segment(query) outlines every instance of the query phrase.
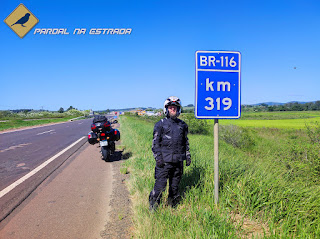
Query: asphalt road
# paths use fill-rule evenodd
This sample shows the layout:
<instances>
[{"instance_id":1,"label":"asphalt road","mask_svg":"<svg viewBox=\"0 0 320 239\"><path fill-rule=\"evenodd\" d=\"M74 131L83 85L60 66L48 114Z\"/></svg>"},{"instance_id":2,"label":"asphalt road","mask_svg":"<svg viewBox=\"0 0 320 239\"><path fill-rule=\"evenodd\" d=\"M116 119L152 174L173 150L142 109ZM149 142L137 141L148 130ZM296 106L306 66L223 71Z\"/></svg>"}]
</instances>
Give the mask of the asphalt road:
<instances>
[{"instance_id":1,"label":"asphalt road","mask_svg":"<svg viewBox=\"0 0 320 239\"><path fill-rule=\"evenodd\" d=\"M87 134L90 130L92 119L85 119L76 121L56 124L52 125L36 127L22 130L0 133L0 222L6 217L19 205L51 174L80 148L87 142ZM75 144L60 155L38 172L18 185L11 188L13 183L32 172L40 165L71 145ZM5 191L10 187L10 191Z\"/></svg>"},{"instance_id":2,"label":"asphalt road","mask_svg":"<svg viewBox=\"0 0 320 239\"><path fill-rule=\"evenodd\" d=\"M75 238L80 239L97 238L101 238L100 233L105 230L105 226L109 218L110 205L110 201L112 190L113 177L112 172L112 162L106 162L102 160L99 148L95 145L90 145L86 143L64 163L48 177L34 190L30 196L21 203L17 209L12 212L9 216L0 223L0 238L14 239L27 238Z\"/></svg>"},{"instance_id":3,"label":"asphalt road","mask_svg":"<svg viewBox=\"0 0 320 239\"><path fill-rule=\"evenodd\" d=\"M85 119L87 120L82 120L40 127L5 133L0 133L0 191L48 159L80 138L87 135L90 130L90 124L93 119Z\"/></svg>"}]
</instances>

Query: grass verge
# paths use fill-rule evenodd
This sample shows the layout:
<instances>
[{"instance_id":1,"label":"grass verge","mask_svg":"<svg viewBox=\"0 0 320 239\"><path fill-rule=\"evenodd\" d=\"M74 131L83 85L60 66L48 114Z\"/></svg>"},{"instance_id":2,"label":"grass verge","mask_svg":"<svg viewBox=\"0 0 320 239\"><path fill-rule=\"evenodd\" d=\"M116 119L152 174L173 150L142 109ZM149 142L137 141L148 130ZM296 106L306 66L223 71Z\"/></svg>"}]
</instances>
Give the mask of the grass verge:
<instances>
[{"instance_id":1,"label":"grass verge","mask_svg":"<svg viewBox=\"0 0 320 239\"><path fill-rule=\"evenodd\" d=\"M128 167L131 175L129 189L133 198L136 232L136 237L141 238L238 238L236 226L231 221L229 215L219 210L214 209L213 192L203 191L208 189L207 184L205 165L197 163L196 158L191 167L186 168L181 184L181 192L184 196L183 202L175 209L165 206L166 202L163 202L156 213L149 213L148 196L154 185L154 168L155 164L151 151L152 133L154 124L139 120L138 118L123 116L120 119L122 138L122 143L126 145L125 153L132 155L125 163L125 167ZM166 191L163 198L168 196Z\"/></svg>"},{"instance_id":2,"label":"grass verge","mask_svg":"<svg viewBox=\"0 0 320 239\"><path fill-rule=\"evenodd\" d=\"M181 192L183 200L176 209L165 206L165 200L156 213L150 213L148 209L148 195L154 185L154 161L151 150L153 124L139 119L123 115L120 119L123 144L127 147L124 154L131 155L124 165L131 174L129 188L133 200L136 237L141 238L320 238L320 188L319 184L320 168L317 164L320 160L318 145L311 143L304 131L259 128L251 129L246 134L250 136L254 142L250 147L238 147L221 140L219 148L220 184L220 202L217 208L214 204L214 195L213 137L209 135L189 135L192 158L192 165L185 168L185 172L181 182ZM248 220L253 227L246 227ZM164 198L168 195L165 191Z\"/></svg>"},{"instance_id":3,"label":"grass verge","mask_svg":"<svg viewBox=\"0 0 320 239\"><path fill-rule=\"evenodd\" d=\"M9 129L15 129L23 127L33 126L51 123L65 122L75 117L69 117L67 118L49 119L39 119L31 120L15 119L11 119L7 120L4 122L0 122L0 131L6 130Z\"/></svg>"}]
</instances>

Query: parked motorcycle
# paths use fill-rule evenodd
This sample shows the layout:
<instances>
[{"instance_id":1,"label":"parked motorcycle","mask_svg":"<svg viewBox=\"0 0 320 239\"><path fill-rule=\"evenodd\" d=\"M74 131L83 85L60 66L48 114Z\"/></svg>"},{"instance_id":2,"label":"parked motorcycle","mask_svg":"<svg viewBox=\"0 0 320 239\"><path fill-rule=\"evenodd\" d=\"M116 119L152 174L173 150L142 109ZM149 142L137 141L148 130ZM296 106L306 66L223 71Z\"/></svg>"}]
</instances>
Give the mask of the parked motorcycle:
<instances>
[{"instance_id":1,"label":"parked motorcycle","mask_svg":"<svg viewBox=\"0 0 320 239\"><path fill-rule=\"evenodd\" d=\"M107 161L110 160L111 155L114 154L115 150L115 141L118 141L120 138L120 131L116 129L112 129L110 123L105 116L97 115L93 120L93 122L91 126L92 131L88 133L88 142L93 145L94 144L99 143L103 160Z\"/></svg>"}]
</instances>

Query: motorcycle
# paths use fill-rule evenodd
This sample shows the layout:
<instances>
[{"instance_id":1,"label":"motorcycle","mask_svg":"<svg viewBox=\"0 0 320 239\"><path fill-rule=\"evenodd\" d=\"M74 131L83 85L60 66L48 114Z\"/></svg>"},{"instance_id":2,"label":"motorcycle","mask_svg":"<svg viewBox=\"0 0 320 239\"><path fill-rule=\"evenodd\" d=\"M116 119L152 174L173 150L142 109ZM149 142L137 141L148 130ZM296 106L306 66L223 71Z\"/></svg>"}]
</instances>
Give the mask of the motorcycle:
<instances>
[{"instance_id":1,"label":"motorcycle","mask_svg":"<svg viewBox=\"0 0 320 239\"><path fill-rule=\"evenodd\" d=\"M118 141L120 138L120 134L119 130L111 128L111 124L110 123L105 116L99 116L101 115L94 117L91 127L92 132L89 132L88 137L88 141L90 144L94 144L99 143L100 148L103 160L108 161L110 160L112 154L114 154L115 150L115 141Z\"/></svg>"}]
</instances>

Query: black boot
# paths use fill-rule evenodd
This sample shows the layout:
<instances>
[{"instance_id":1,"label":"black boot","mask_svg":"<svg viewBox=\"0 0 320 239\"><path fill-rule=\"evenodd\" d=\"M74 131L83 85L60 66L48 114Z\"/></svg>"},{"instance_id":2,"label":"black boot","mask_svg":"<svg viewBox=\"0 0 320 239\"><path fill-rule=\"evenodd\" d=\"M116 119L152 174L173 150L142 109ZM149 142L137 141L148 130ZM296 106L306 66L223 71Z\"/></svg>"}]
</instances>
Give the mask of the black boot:
<instances>
[{"instance_id":1,"label":"black boot","mask_svg":"<svg viewBox=\"0 0 320 239\"><path fill-rule=\"evenodd\" d=\"M153 197L151 194L153 193L151 192L149 196L149 210L152 212L156 211L157 207L158 207L158 203Z\"/></svg>"},{"instance_id":2,"label":"black boot","mask_svg":"<svg viewBox=\"0 0 320 239\"><path fill-rule=\"evenodd\" d=\"M168 197L168 205L172 207L172 208L176 208L180 200L180 195L179 195L175 197Z\"/></svg>"}]
</instances>

